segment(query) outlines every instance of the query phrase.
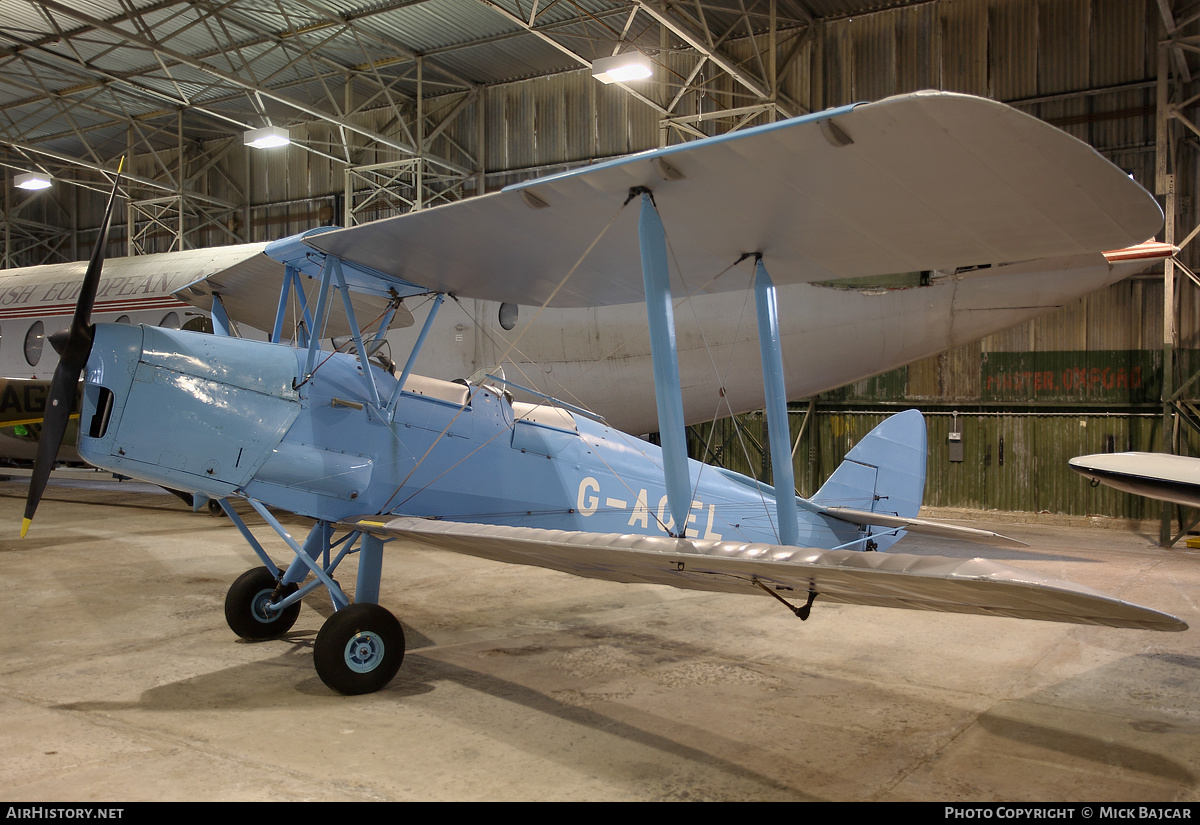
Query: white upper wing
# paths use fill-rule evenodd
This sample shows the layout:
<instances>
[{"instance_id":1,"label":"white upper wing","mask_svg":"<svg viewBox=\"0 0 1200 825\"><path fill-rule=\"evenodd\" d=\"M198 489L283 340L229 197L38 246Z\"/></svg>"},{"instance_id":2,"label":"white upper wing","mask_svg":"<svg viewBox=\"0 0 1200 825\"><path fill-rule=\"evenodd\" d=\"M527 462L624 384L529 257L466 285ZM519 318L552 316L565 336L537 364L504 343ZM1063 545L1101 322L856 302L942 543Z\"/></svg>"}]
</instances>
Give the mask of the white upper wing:
<instances>
[{"instance_id":1,"label":"white upper wing","mask_svg":"<svg viewBox=\"0 0 1200 825\"><path fill-rule=\"evenodd\" d=\"M995 101L951 93L922 92L830 111L604 163L453 204L311 237L311 246L411 283L468 297L541 305L574 269L549 305L589 306L643 301L637 226L637 200L623 207L633 186L650 188L666 228L671 253L689 283L672 283L676 296L701 287L736 290L745 284L730 276L708 283L744 253L761 252L776 284L981 265L1105 251L1143 242L1159 230L1163 216L1154 198L1090 147L1046 123Z\"/></svg>"}]
</instances>

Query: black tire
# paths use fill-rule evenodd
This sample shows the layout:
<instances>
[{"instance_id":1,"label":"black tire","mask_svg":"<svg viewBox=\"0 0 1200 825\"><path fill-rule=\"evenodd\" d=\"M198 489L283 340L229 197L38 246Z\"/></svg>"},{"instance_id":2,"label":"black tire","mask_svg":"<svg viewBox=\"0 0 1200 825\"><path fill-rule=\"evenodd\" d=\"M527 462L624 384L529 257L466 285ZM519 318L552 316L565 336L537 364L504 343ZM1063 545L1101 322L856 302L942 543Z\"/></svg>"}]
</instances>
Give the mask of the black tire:
<instances>
[{"instance_id":1,"label":"black tire","mask_svg":"<svg viewBox=\"0 0 1200 825\"><path fill-rule=\"evenodd\" d=\"M254 641L276 638L289 630L294 624L300 612L300 602L298 601L281 611L273 612L266 610L265 605L271 602L277 586L275 578L265 566L249 570L237 579L229 589L225 603L225 614L228 626L241 638ZM298 587L295 583L281 587L279 599L297 592Z\"/></svg>"},{"instance_id":2,"label":"black tire","mask_svg":"<svg viewBox=\"0 0 1200 825\"><path fill-rule=\"evenodd\" d=\"M215 516L220 516L224 515L224 511L219 501L215 499L209 499L207 506L209 514Z\"/></svg>"},{"instance_id":3,"label":"black tire","mask_svg":"<svg viewBox=\"0 0 1200 825\"><path fill-rule=\"evenodd\" d=\"M405 651L405 640L401 624L390 612L376 604L364 603L351 605L336 612L326 621L318 633L314 646L314 663L321 680L333 690L346 695L359 695L380 690L390 682L401 666Z\"/></svg>"}]
</instances>

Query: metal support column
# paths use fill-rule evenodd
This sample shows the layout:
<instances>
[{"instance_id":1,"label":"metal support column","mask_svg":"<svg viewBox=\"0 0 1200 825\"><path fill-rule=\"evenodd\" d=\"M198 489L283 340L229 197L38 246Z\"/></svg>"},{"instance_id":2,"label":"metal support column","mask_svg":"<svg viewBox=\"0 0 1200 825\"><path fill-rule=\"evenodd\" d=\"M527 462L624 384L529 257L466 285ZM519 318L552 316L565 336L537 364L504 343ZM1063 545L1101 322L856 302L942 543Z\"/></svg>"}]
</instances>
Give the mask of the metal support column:
<instances>
[{"instance_id":1,"label":"metal support column","mask_svg":"<svg viewBox=\"0 0 1200 825\"><path fill-rule=\"evenodd\" d=\"M1155 193L1161 198L1164 214L1164 241L1180 247L1180 257L1200 232L1200 226L1185 232L1194 221L1188 203L1196 183L1193 167L1195 162L1195 137L1200 135L1200 128L1196 124L1196 105L1200 96L1190 94L1195 75L1189 56L1195 54L1195 46L1180 28L1191 22L1175 20L1177 2L1159 0L1157 6L1161 19L1157 65ZM1200 423L1191 412L1195 407L1191 398L1197 375L1179 375L1180 306L1191 299L1186 293L1200 283L1181 257L1179 261L1169 257L1164 263L1162 362L1163 375L1161 452L1179 454L1183 435L1200 431ZM1171 547L1186 531L1184 514L1180 514L1181 533L1172 536L1172 520L1178 506L1164 502L1161 513L1160 544Z\"/></svg>"}]
</instances>

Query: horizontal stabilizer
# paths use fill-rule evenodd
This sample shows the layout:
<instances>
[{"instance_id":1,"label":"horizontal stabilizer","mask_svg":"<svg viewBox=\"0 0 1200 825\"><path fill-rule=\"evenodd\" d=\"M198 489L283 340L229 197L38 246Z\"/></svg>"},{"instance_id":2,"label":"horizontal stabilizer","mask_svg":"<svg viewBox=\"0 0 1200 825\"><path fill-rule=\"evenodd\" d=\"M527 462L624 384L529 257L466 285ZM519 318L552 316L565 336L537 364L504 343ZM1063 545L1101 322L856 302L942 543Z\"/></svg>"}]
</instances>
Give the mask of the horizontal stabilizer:
<instances>
[{"instance_id":1,"label":"horizontal stabilizer","mask_svg":"<svg viewBox=\"0 0 1200 825\"><path fill-rule=\"evenodd\" d=\"M1029 546L1027 543L995 532L945 523L940 521L918 518L909 518L840 507L831 507L820 510L822 514L855 524L900 529L919 534L987 543L1001 542L1025 546Z\"/></svg>"},{"instance_id":2,"label":"horizontal stabilizer","mask_svg":"<svg viewBox=\"0 0 1200 825\"><path fill-rule=\"evenodd\" d=\"M687 589L762 595L764 585L783 598L804 601L811 590L818 593L817 601L1020 618L1151 630L1182 631L1188 626L1176 617L1116 599L1081 585L1045 577L988 560L798 548L774 545L651 536L590 533L452 522L404 517L370 516L343 522L343 526L382 536L404 538L482 558L538 566L582 576L619 582L665 584Z\"/></svg>"}]
</instances>

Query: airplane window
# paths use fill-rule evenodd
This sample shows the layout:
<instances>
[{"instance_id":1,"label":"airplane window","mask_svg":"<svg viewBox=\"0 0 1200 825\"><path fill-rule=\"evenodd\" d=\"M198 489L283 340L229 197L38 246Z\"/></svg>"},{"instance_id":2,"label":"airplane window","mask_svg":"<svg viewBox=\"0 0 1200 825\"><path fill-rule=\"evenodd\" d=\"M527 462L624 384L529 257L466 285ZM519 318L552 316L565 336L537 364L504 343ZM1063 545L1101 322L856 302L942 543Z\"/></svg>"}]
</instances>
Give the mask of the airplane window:
<instances>
[{"instance_id":1,"label":"airplane window","mask_svg":"<svg viewBox=\"0 0 1200 825\"><path fill-rule=\"evenodd\" d=\"M172 329L180 329L180 319L177 313L173 312L170 312L161 320L159 326L163 328Z\"/></svg>"},{"instance_id":2,"label":"airplane window","mask_svg":"<svg viewBox=\"0 0 1200 825\"><path fill-rule=\"evenodd\" d=\"M502 328L506 330L512 330L517 322L518 308L517 304L507 303L502 303L499 309L499 322Z\"/></svg>"},{"instance_id":3,"label":"airplane window","mask_svg":"<svg viewBox=\"0 0 1200 825\"><path fill-rule=\"evenodd\" d=\"M120 315L115 321L115 323L122 324L131 324L130 316L126 315Z\"/></svg>"},{"instance_id":4,"label":"airplane window","mask_svg":"<svg viewBox=\"0 0 1200 825\"><path fill-rule=\"evenodd\" d=\"M27 361L30 366L36 366L40 359L42 352L44 336L44 327L42 321L35 321L29 329L25 338L24 346L25 356Z\"/></svg>"}]
</instances>

